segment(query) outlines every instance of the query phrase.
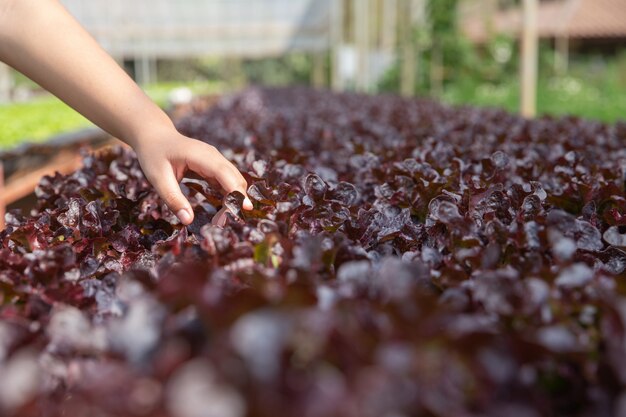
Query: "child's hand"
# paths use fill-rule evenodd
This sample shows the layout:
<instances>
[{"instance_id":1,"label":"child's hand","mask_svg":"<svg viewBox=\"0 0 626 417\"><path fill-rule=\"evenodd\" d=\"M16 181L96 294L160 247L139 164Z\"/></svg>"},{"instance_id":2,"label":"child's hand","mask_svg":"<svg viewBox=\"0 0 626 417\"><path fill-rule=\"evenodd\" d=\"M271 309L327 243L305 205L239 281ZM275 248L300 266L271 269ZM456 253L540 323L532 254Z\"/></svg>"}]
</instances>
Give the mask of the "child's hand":
<instances>
[{"instance_id":1,"label":"child's hand","mask_svg":"<svg viewBox=\"0 0 626 417\"><path fill-rule=\"evenodd\" d=\"M174 130L166 130L150 137L146 137L136 143L135 148L140 164L147 178L170 208L177 216L183 224L188 225L193 221L193 212L189 203L181 191L179 184L185 172L189 169L208 179L214 179L221 185L225 192L240 191L245 197L243 208L250 211L253 207L247 196L247 183L236 167L231 163L214 147L205 143L185 136Z\"/></svg>"},{"instance_id":2,"label":"child's hand","mask_svg":"<svg viewBox=\"0 0 626 417\"><path fill-rule=\"evenodd\" d=\"M193 219L193 212L178 184L188 168L205 178L218 180L225 192L239 191L246 196L246 182L238 170L212 146L184 136L177 132L169 118L128 76L80 25L57 0L32 0L0 1L0 59L26 75L56 95L104 130L133 147L137 153L141 166L148 179L183 224L190 224ZM252 210L252 204L247 196L243 203L244 209Z\"/></svg>"}]
</instances>

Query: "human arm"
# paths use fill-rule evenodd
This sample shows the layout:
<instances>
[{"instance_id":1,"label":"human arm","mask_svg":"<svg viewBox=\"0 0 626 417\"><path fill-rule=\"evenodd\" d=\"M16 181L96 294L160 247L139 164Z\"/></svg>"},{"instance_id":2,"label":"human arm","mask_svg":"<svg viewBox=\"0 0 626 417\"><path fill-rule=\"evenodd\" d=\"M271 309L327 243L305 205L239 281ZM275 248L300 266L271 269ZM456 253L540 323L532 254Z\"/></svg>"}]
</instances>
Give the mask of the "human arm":
<instances>
[{"instance_id":1,"label":"human arm","mask_svg":"<svg viewBox=\"0 0 626 417\"><path fill-rule=\"evenodd\" d=\"M216 179L226 192L239 191L246 195L247 184L241 173L212 146L180 134L166 114L144 94L132 80L81 26L57 0L0 0L0 59L44 87L104 130L130 145L136 152L141 166L147 178L170 208L185 225L191 223L193 215L190 205L182 193L178 184L188 168L204 177ZM247 197L243 207L250 210L252 206Z\"/></svg>"}]
</instances>

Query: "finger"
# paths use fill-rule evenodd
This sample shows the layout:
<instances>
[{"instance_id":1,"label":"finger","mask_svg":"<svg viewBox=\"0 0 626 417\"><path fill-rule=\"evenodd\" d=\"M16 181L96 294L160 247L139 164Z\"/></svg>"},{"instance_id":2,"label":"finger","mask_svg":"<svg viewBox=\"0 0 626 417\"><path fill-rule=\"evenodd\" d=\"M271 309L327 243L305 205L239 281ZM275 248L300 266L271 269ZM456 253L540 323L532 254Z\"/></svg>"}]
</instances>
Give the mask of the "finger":
<instances>
[{"instance_id":1,"label":"finger","mask_svg":"<svg viewBox=\"0 0 626 417\"><path fill-rule=\"evenodd\" d=\"M150 181L153 185L160 196L172 211L184 225L190 224L193 220L193 211L188 201L183 194L175 177L172 167L168 165L165 169L152 179Z\"/></svg>"},{"instance_id":2,"label":"finger","mask_svg":"<svg viewBox=\"0 0 626 417\"><path fill-rule=\"evenodd\" d=\"M244 196L243 209L250 210L254 207L247 195L247 182L236 167L225 158L213 147L206 145L203 152L193 153L187 160L187 166L192 170L207 178L213 178L218 182L225 192L230 193L234 191L241 192Z\"/></svg>"},{"instance_id":3,"label":"finger","mask_svg":"<svg viewBox=\"0 0 626 417\"><path fill-rule=\"evenodd\" d=\"M232 171L232 175L238 179L240 186L236 191L240 191L244 195L244 199L242 207L246 210L253 210L253 205L247 194L248 185L247 182L241 173L232 163L228 162L228 164Z\"/></svg>"},{"instance_id":4,"label":"finger","mask_svg":"<svg viewBox=\"0 0 626 417\"><path fill-rule=\"evenodd\" d=\"M244 199L243 205L242 207L246 210L253 210L253 205L250 199L246 196Z\"/></svg>"}]
</instances>

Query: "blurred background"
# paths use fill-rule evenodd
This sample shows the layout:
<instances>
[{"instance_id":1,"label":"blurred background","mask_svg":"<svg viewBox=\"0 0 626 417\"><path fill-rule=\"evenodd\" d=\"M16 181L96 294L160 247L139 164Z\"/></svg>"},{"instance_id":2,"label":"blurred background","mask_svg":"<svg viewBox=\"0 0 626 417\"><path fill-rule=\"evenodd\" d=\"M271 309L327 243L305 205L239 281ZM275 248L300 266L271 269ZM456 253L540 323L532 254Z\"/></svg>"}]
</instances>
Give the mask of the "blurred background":
<instances>
[{"instance_id":1,"label":"blurred background","mask_svg":"<svg viewBox=\"0 0 626 417\"><path fill-rule=\"evenodd\" d=\"M518 112L520 99L520 38L523 25L522 1L508 0L176 0L62 0L75 16L160 105L187 100L191 94L223 94L251 84L274 85L309 85L337 90L427 96L452 104L498 106ZM611 122L626 116L626 0L538 0L536 23L539 40L537 110L539 114L570 114ZM7 148L26 140L42 140L54 134L88 125L87 121L19 74L3 65L0 69L0 147Z\"/></svg>"},{"instance_id":2,"label":"blurred background","mask_svg":"<svg viewBox=\"0 0 626 417\"><path fill-rule=\"evenodd\" d=\"M61 0L69 10L160 106L169 108L189 102L195 95L216 97L252 85L282 86L300 85L373 94L389 93L432 98L450 104L500 107L530 117L537 115L573 115L610 123L626 118L626 0L130 0ZM72 172L80 164L77 148L87 142L93 149L109 139L97 130L90 130L88 121L17 72L0 63L0 224L4 206L16 207L30 195L43 174Z\"/></svg>"}]
</instances>

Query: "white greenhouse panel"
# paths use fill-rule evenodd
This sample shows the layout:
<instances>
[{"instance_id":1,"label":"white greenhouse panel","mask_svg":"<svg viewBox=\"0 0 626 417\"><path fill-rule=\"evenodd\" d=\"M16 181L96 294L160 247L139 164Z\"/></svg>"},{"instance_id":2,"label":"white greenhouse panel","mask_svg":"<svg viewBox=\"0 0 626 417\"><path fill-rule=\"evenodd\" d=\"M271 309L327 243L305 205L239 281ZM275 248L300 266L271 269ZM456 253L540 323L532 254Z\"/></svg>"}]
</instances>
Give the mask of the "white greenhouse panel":
<instances>
[{"instance_id":1,"label":"white greenhouse panel","mask_svg":"<svg viewBox=\"0 0 626 417\"><path fill-rule=\"evenodd\" d=\"M62 0L62 2L99 42L106 49L115 56L187 57L211 55L249 57L278 55L292 50L307 51L319 51L329 49L329 41L332 0L106 0Z\"/></svg>"}]
</instances>

